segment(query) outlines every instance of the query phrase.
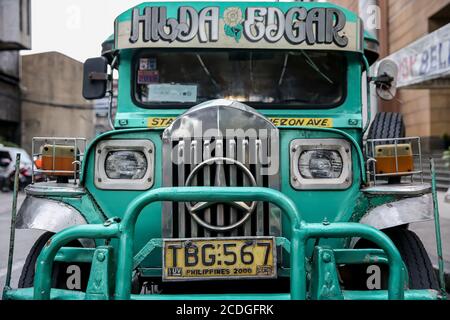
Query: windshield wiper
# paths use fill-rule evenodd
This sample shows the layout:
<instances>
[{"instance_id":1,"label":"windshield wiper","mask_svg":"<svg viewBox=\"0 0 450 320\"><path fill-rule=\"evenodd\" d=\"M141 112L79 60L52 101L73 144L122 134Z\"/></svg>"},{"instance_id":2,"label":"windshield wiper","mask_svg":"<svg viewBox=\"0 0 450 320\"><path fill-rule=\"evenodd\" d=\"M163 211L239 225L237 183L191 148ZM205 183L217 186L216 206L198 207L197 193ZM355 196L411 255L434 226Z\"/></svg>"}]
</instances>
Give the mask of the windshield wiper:
<instances>
[{"instance_id":1,"label":"windshield wiper","mask_svg":"<svg viewBox=\"0 0 450 320\"><path fill-rule=\"evenodd\" d=\"M325 73L323 73L310 57L304 50L301 50L301 52L304 56L306 60L307 63L318 73L326 80L331 84L335 84L334 83Z\"/></svg>"},{"instance_id":2,"label":"windshield wiper","mask_svg":"<svg viewBox=\"0 0 450 320\"><path fill-rule=\"evenodd\" d=\"M209 78L211 82L218 91L220 92L220 88L218 84L205 64L203 60L199 54L196 54L196 56L198 60L204 71Z\"/></svg>"},{"instance_id":3,"label":"windshield wiper","mask_svg":"<svg viewBox=\"0 0 450 320\"><path fill-rule=\"evenodd\" d=\"M284 78L287 68L288 61L289 57L289 54L285 54L285 57L282 71L279 81L278 85L280 88L283 82Z\"/></svg>"}]
</instances>

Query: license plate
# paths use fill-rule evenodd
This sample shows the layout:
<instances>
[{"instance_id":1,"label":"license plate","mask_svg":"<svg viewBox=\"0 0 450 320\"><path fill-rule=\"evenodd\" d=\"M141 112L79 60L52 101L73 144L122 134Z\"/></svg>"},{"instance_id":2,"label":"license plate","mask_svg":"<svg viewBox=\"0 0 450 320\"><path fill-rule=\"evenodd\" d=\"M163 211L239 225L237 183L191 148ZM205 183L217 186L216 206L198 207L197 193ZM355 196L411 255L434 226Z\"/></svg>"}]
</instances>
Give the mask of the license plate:
<instances>
[{"instance_id":1,"label":"license plate","mask_svg":"<svg viewBox=\"0 0 450 320\"><path fill-rule=\"evenodd\" d=\"M208 238L194 239L168 239L164 240L163 252L163 281L221 280L263 278L268 279L276 278L277 274L276 250L274 237L258 237L256 238L230 238L212 239Z\"/></svg>"}]
</instances>

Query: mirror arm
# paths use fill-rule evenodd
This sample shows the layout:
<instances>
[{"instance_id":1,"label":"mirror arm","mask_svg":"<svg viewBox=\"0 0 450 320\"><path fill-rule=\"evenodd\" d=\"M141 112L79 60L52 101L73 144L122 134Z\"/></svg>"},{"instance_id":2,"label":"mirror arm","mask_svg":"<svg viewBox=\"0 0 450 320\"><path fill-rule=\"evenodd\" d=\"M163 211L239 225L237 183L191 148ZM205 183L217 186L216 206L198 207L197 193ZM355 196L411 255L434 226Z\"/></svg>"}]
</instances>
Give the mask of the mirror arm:
<instances>
[{"instance_id":1,"label":"mirror arm","mask_svg":"<svg viewBox=\"0 0 450 320\"><path fill-rule=\"evenodd\" d=\"M91 72L89 75L89 79L92 81L106 81L110 80L110 76L106 73L95 72Z\"/></svg>"},{"instance_id":2,"label":"mirror arm","mask_svg":"<svg viewBox=\"0 0 450 320\"><path fill-rule=\"evenodd\" d=\"M119 61L119 57L117 53L116 53L113 58L111 65L111 72L108 76L110 80L110 88L109 92L110 96L109 106L108 113L108 120L110 128L113 130L115 129L114 124L112 118L112 113L114 98L114 86L113 75L115 67L117 66Z\"/></svg>"},{"instance_id":3,"label":"mirror arm","mask_svg":"<svg viewBox=\"0 0 450 320\"><path fill-rule=\"evenodd\" d=\"M376 77L371 77L369 78L370 82L373 82L377 87L386 86L389 88L392 86L392 82L394 81L394 78L390 76L386 73L383 74L383 75Z\"/></svg>"},{"instance_id":4,"label":"mirror arm","mask_svg":"<svg viewBox=\"0 0 450 320\"><path fill-rule=\"evenodd\" d=\"M366 109L367 113L367 118L366 122L363 127L363 136L367 131L371 123L372 119L371 108L372 108L371 103L371 90L370 86L371 80L372 79L370 69L370 65L365 55L363 55L363 64L365 68L367 80L367 89L366 87L367 94L367 99L366 103L367 103Z\"/></svg>"}]
</instances>

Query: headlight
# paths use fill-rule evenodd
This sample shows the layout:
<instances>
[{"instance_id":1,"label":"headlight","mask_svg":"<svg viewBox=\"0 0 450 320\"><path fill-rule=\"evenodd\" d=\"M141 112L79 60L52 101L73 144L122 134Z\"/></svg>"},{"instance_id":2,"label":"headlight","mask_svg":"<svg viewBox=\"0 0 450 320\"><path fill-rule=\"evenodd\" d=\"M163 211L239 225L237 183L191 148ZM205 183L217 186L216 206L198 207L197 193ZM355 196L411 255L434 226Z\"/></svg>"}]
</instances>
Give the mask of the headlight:
<instances>
[{"instance_id":1,"label":"headlight","mask_svg":"<svg viewBox=\"0 0 450 320\"><path fill-rule=\"evenodd\" d=\"M105 170L106 174L109 179L120 179L139 180L143 178L147 170L147 160L143 152L131 151L113 151L108 153L106 157L105 166Z\"/></svg>"},{"instance_id":2,"label":"headlight","mask_svg":"<svg viewBox=\"0 0 450 320\"><path fill-rule=\"evenodd\" d=\"M291 183L295 190L315 190L322 189L339 190L346 189L352 185L352 164L351 147L350 143L345 140L335 139L301 139L295 140L291 143Z\"/></svg>"},{"instance_id":3,"label":"headlight","mask_svg":"<svg viewBox=\"0 0 450 320\"><path fill-rule=\"evenodd\" d=\"M316 151L305 151L300 155L299 164L299 170L302 177L306 179L337 179L341 176L343 169L343 162L342 158L339 153L340 152L329 150L318 150Z\"/></svg>"},{"instance_id":4,"label":"headlight","mask_svg":"<svg viewBox=\"0 0 450 320\"><path fill-rule=\"evenodd\" d=\"M107 190L147 190L153 186L154 180L154 146L152 142L148 140L107 140L99 143L96 149L95 168L95 184L97 188Z\"/></svg>"}]
</instances>

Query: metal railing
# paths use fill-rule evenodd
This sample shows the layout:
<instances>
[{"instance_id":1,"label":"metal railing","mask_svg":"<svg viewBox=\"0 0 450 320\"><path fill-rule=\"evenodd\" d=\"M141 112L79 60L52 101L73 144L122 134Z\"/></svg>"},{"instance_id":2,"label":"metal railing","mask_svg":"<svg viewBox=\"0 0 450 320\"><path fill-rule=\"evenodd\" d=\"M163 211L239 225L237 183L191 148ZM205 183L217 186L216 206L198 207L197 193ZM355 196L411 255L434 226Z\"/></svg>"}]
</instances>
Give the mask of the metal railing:
<instances>
[{"instance_id":1,"label":"metal railing","mask_svg":"<svg viewBox=\"0 0 450 320\"><path fill-rule=\"evenodd\" d=\"M47 180L50 176L61 175L72 175L74 184L78 184L79 173L87 145L87 141L85 138L55 137L35 137L32 141L32 157L33 161L42 157L43 155L42 148L46 145L52 146L52 170L37 168L34 164L32 167L32 183L36 183L36 175L37 173L45 175ZM57 170L56 165L56 146L69 146L74 148L72 166L73 164L73 170L68 171L62 170Z\"/></svg>"},{"instance_id":2,"label":"metal railing","mask_svg":"<svg viewBox=\"0 0 450 320\"><path fill-rule=\"evenodd\" d=\"M424 173L422 153L421 138L419 137L407 137L405 138L397 138L375 139L367 139L365 142L367 175L369 184L377 185L382 178L399 177L409 177L412 184L416 176L419 176L419 180L423 185L424 181ZM395 172L391 173L377 173L376 148L382 145L394 145ZM399 144L410 144L412 149L413 164L419 162L419 168L416 170L405 172L400 172L399 159Z\"/></svg>"}]
</instances>

